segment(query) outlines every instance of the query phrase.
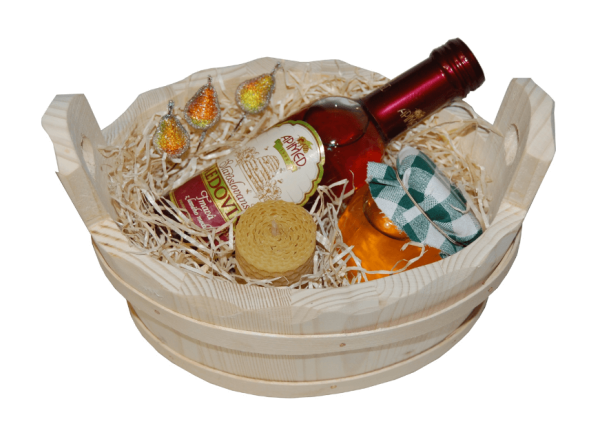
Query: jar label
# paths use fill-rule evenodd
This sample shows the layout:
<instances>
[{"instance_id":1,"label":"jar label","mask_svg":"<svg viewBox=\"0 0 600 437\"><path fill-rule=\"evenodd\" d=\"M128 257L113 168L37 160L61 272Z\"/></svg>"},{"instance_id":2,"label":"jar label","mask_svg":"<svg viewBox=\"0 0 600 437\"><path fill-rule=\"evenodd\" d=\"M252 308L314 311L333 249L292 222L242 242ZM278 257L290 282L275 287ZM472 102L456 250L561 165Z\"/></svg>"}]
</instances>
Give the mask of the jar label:
<instances>
[{"instance_id":1,"label":"jar label","mask_svg":"<svg viewBox=\"0 0 600 437\"><path fill-rule=\"evenodd\" d=\"M198 175L170 193L170 199L201 228L210 228L222 225L253 205L261 201L272 200L282 200L304 205L314 193L323 176L323 167L325 159L324 149L318 133L308 124L302 121L286 121L266 131L250 141L243 147L233 151L231 155L223 158L203 171Z\"/></svg>"}]
</instances>

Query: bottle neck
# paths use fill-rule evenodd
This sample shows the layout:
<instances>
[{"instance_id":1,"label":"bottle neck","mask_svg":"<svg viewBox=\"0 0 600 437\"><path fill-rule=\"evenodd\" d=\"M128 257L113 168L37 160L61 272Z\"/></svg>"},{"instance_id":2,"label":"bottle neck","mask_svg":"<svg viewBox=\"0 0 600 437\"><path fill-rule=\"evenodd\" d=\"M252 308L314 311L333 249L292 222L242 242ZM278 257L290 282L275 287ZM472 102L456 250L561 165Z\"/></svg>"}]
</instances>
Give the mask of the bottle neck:
<instances>
[{"instance_id":1,"label":"bottle neck","mask_svg":"<svg viewBox=\"0 0 600 437\"><path fill-rule=\"evenodd\" d=\"M471 91L479 87L485 79L483 72L478 62L472 53L464 43L457 38L432 51L430 57L365 97L361 101L363 105L377 123L386 137L390 140L420 121L455 98L460 97L464 98Z\"/></svg>"}]
</instances>

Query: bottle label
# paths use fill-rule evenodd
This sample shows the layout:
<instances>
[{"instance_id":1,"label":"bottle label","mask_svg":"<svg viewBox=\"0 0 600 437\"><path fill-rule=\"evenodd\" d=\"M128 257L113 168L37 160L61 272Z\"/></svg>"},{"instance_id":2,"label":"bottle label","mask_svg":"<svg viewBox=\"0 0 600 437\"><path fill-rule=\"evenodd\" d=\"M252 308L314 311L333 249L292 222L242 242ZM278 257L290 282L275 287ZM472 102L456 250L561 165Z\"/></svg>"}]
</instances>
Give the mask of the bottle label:
<instances>
[{"instance_id":1,"label":"bottle label","mask_svg":"<svg viewBox=\"0 0 600 437\"><path fill-rule=\"evenodd\" d=\"M225 223L258 202L268 200L282 200L304 205L315 191L323 176L323 167L325 160L324 149L319 135L308 123L301 121L287 121L271 128L211 166L198 175L170 193L170 199L201 228L217 227Z\"/></svg>"}]
</instances>

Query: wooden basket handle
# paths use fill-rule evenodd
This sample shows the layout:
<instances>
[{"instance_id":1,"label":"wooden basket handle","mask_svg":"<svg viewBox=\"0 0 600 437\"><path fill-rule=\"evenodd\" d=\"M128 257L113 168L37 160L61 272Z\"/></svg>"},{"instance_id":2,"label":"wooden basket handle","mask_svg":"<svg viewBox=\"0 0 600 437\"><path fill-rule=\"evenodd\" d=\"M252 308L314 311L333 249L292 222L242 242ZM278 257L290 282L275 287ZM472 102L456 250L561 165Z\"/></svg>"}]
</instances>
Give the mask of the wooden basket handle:
<instances>
[{"instance_id":1,"label":"wooden basket handle","mask_svg":"<svg viewBox=\"0 0 600 437\"><path fill-rule=\"evenodd\" d=\"M491 134L485 146L488 149L505 152L496 154L497 165L506 166L501 173L503 181L494 181L496 186L505 187L503 192L493 194L502 201L494 203L495 210L491 211L494 218L502 202L507 202L524 210L528 210L549 167L555 153L554 102L532 79L512 79L493 125L505 136L502 138Z\"/></svg>"},{"instance_id":2,"label":"wooden basket handle","mask_svg":"<svg viewBox=\"0 0 600 437\"><path fill-rule=\"evenodd\" d=\"M57 95L52 102L42 118L42 125L53 142L59 170L57 174L72 201L88 229L96 223L109 217L116 221L117 216L111 202L105 172L99 171L102 166L107 164L108 160L98 150L105 148L106 142L88 102L85 96L81 94L76 95Z\"/></svg>"}]
</instances>

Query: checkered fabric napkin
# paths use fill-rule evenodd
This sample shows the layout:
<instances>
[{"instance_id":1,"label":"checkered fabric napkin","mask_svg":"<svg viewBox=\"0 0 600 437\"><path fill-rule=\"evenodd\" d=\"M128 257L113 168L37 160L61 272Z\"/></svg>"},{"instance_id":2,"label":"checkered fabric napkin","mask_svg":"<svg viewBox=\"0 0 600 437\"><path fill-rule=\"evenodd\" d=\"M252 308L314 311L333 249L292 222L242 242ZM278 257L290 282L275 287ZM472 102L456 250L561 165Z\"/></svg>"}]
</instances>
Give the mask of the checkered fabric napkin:
<instances>
[{"instance_id":1,"label":"checkered fabric napkin","mask_svg":"<svg viewBox=\"0 0 600 437\"><path fill-rule=\"evenodd\" d=\"M471 244L482 232L482 227L472 212L466 213L466 201L458 189L452 185L448 179L436 169L435 165L427 156L413 148L406 146L399 153L397 157L398 174L409 193L431 220L452 239L465 245ZM396 173L392 167L379 163L369 162L367 176L371 194L380 210L395 223L398 228L405 232L412 241L419 242L440 249L442 258L451 255L463 248L453 243L437 230L418 209L397 180Z\"/></svg>"}]
</instances>

